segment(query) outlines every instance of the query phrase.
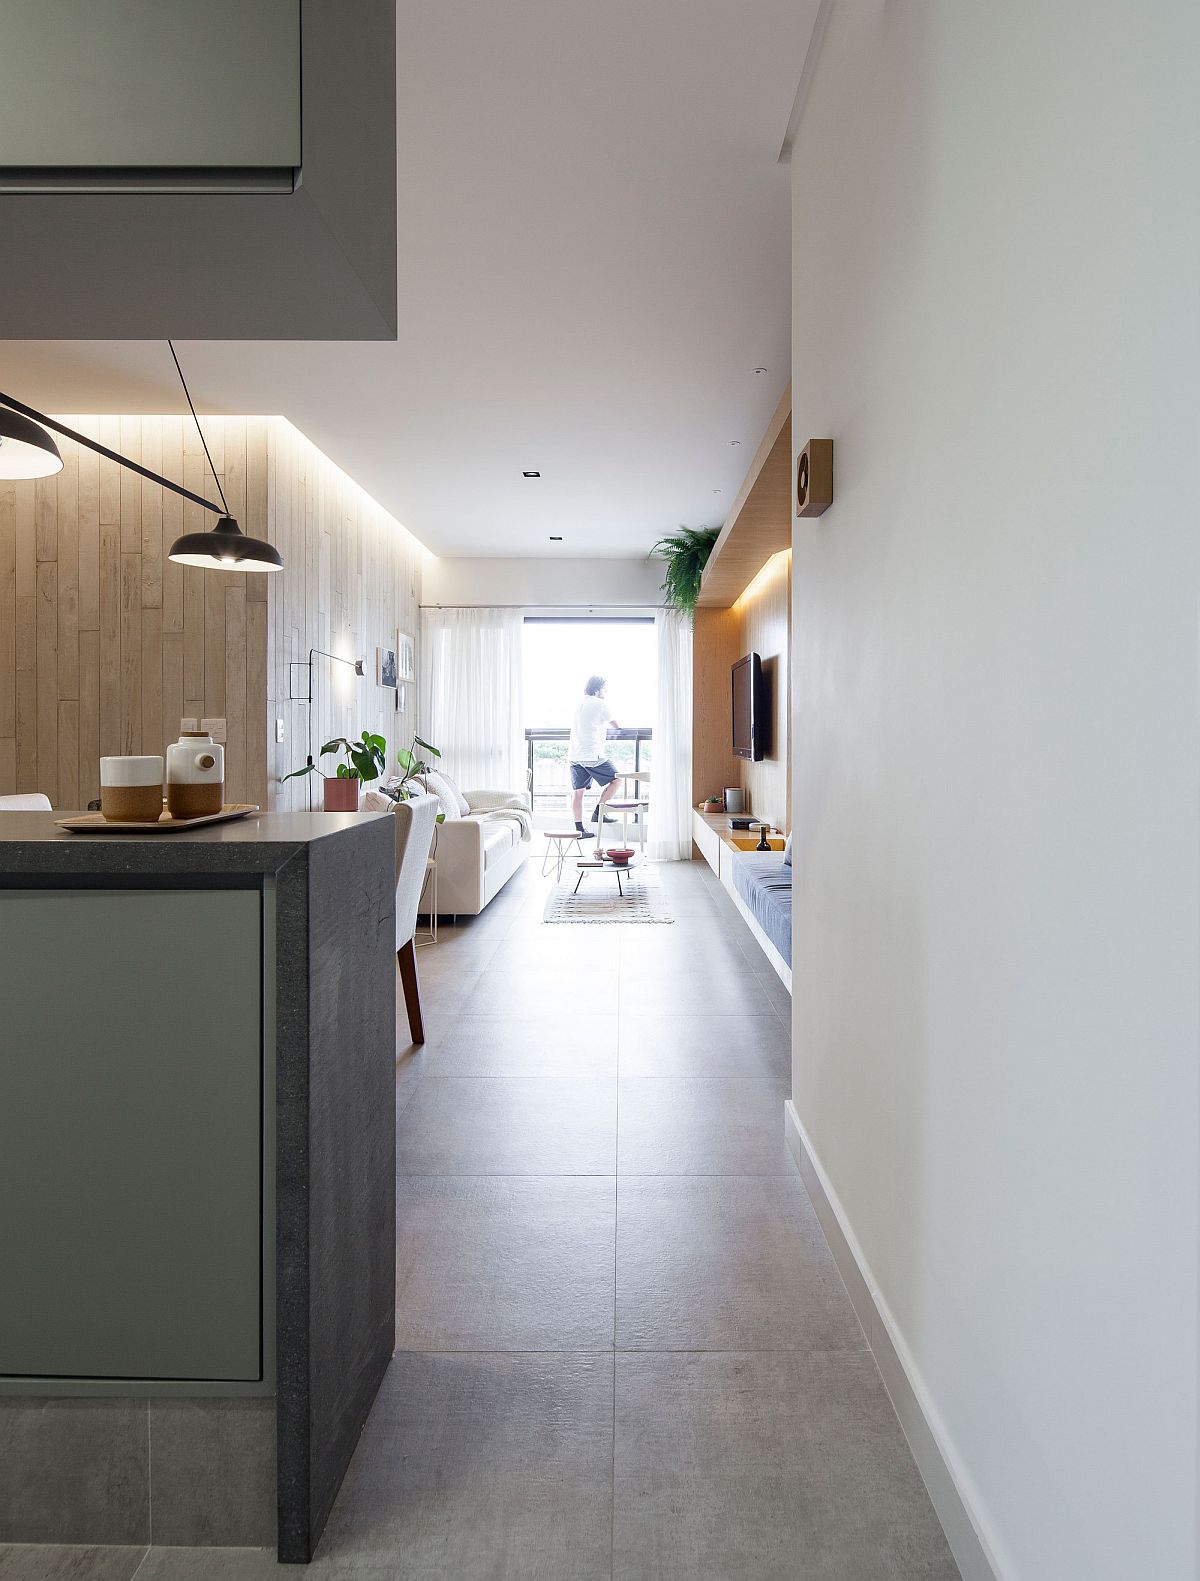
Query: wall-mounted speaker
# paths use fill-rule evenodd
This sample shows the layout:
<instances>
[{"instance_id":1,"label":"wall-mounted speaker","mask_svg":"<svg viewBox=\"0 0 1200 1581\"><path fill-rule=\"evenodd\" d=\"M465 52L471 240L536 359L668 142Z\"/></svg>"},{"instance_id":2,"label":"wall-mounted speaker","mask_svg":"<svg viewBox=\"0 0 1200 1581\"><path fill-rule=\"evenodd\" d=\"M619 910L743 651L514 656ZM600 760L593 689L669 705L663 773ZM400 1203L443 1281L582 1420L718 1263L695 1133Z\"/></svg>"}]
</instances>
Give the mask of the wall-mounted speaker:
<instances>
[{"instance_id":1,"label":"wall-mounted speaker","mask_svg":"<svg viewBox=\"0 0 1200 1581\"><path fill-rule=\"evenodd\" d=\"M798 457L796 485L796 512L799 517L815 517L823 513L833 501L833 441L828 439L810 439Z\"/></svg>"}]
</instances>

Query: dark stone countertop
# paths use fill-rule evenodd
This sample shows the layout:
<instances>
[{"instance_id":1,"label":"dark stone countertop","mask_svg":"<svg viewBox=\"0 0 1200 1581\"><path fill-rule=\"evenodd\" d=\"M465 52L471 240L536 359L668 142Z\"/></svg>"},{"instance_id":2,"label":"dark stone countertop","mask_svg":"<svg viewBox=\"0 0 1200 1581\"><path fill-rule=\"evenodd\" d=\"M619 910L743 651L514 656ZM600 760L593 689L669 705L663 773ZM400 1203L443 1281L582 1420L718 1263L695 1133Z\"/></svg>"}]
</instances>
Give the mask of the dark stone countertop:
<instances>
[{"instance_id":1,"label":"dark stone countertop","mask_svg":"<svg viewBox=\"0 0 1200 1581\"><path fill-rule=\"evenodd\" d=\"M128 832L71 833L56 826L60 812L0 812L0 884L16 875L59 877L70 875L105 874L271 873L318 842L347 837L381 841L381 855L391 852L392 826L378 827L388 813L263 812L233 821L159 834Z\"/></svg>"}]
</instances>

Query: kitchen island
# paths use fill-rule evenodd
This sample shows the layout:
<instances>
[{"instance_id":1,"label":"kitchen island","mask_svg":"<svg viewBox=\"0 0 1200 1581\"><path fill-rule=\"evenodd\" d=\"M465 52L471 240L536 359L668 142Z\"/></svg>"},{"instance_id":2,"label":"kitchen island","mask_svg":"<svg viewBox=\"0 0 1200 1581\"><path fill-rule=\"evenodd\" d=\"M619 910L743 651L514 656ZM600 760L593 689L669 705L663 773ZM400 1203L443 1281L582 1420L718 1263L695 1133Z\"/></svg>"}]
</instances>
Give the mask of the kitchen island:
<instances>
[{"instance_id":1,"label":"kitchen island","mask_svg":"<svg viewBox=\"0 0 1200 1581\"><path fill-rule=\"evenodd\" d=\"M390 816L273 813L169 834L65 834L49 813L0 813L0 1251L0 1542L140 1543L155 1543L277 1544L281 1561L311 1558L394 1346L395 1128L394 822Z\"/></svg>"}]
</instances>

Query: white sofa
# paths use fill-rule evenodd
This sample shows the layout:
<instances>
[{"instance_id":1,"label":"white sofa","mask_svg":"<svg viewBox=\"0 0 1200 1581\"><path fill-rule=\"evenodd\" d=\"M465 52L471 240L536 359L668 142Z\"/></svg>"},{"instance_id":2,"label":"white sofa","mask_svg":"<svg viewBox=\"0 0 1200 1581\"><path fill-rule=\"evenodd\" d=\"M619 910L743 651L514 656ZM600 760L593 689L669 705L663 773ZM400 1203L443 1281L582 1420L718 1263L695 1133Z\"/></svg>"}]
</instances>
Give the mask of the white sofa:
<instances>
[{"instance_id":1,"label":"white sofa","mask_svg":"<svg viewBox=\"0 0 1200 1581\"><path fill-rule=\"evenodd\" d=\"M443 773L428 776L429 789L437 794L445 820L437 829L434 845L437 881L437 911L443 915L478 915L527 859L532 841L528 797L516 793L492 791L462 791ZM522 821L503 813L524 813Z\"/></svg>"}]
</instances>

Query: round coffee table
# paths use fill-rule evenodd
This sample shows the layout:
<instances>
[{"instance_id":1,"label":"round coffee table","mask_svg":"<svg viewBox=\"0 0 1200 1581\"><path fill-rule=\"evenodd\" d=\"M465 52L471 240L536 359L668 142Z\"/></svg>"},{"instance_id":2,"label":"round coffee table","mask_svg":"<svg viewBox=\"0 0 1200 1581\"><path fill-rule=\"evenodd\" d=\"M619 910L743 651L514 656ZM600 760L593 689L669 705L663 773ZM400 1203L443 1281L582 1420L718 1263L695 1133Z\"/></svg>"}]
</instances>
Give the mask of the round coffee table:
<instances>
[{"instance_id":1,"label":"round coffee table","mask_svg":"<svg viewBox=\"0 0 1200 1581\"><path fill-rule=\"evenodd\" d=\"M640 854L636 853L626 862L617 863L606 857L596 857L578 860L576 865L579 870L579 875L572 894L577 894L583 879L587 871L607 872L616 876L619 893L622 899L626 897L622 882L622 875L640 863Z\"/></svg>"}]
</instances>

